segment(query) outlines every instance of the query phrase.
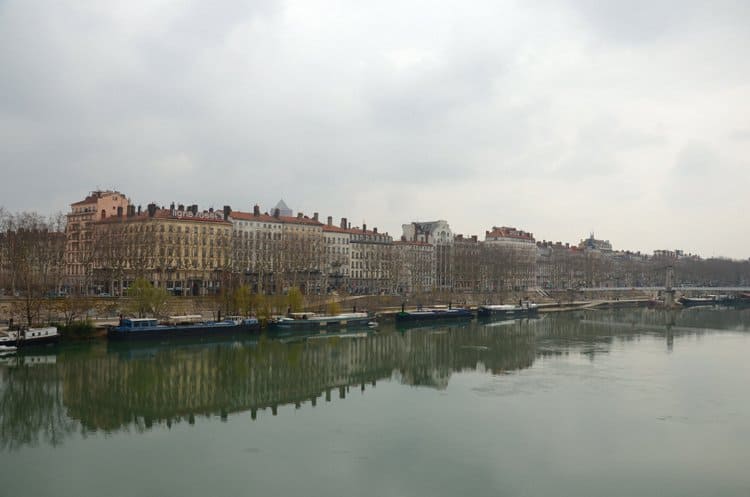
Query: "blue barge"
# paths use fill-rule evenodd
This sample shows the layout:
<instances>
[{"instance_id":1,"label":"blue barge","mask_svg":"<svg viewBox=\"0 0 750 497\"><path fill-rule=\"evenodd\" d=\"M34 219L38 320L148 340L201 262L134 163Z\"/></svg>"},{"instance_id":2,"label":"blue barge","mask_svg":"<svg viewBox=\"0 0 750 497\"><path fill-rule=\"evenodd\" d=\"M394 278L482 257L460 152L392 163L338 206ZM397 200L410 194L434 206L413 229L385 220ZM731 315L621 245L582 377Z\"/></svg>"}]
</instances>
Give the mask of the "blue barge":
<instances>
[{"instance_id":1,"label":"blue barge","mask_svg":"<svg viewBox=\"0 0 750 497\"><path fill-rule=\"evenodd\" d=\"M260 324L256 318L229 319L222 321L215 321L169 325L158 323L157 319L149 318L129 318L121 320L119 325L108 328L107 335L109 339L118 340L141 339L157 339L191 337L205 337L222 336L243 333L256 332L260 330Z\"/></svg>"}]
</instances>

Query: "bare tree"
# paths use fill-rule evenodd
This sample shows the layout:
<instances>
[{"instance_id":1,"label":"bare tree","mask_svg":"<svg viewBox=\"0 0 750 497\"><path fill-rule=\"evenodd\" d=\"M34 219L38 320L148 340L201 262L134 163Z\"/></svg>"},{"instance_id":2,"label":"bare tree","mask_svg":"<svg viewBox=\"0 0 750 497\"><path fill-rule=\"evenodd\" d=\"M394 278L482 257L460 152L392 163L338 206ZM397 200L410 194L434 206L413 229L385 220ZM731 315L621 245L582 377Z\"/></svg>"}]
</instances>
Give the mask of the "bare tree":
<instances>
[{"instance_id":1,"label":"bare tree","mask_svg":"<svg viewBox=\"0 0 750 497\"><path fill-rule=\"evenodd\" d=\"M45 296L60 289L62 278L62 271L64 256L65 236L58 218L47 219L35 213L24 212L19 214L3 216L3 246L0 250L3 254L3 266L11 293L20 297L17 309L29 326L40 318Z\"/></svg>"}]
</instances>

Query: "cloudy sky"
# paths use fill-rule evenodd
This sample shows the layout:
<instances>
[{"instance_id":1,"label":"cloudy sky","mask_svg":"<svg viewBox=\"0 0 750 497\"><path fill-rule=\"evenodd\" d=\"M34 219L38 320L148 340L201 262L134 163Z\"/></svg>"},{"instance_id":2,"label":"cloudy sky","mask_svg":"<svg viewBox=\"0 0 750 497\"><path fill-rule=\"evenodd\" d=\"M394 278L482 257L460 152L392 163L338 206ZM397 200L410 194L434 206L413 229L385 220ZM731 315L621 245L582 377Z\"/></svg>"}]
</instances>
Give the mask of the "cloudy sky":
<instances>
[{"instance_id":1,"label":"cloudy sky","mask_svg":"<svg viewBox=\"0 0 750 497\"><path fill-rule=\"evenodd\" d=\"M0 204L11 210L59 211L97 187L118 189L140 204L179 202L247 210L256 202L268 210L281 197L296 211L343 217L399 235L402 222L447 219L455 232L481 235L493 225L510 225L533 232L538 239L577 241L592 231L623 249L679 248L706 256L750 257L748 222L750 174L750 1L643 0L393 1L256 0L206 1L0 0Z\"/></svg>"}]
</instances>

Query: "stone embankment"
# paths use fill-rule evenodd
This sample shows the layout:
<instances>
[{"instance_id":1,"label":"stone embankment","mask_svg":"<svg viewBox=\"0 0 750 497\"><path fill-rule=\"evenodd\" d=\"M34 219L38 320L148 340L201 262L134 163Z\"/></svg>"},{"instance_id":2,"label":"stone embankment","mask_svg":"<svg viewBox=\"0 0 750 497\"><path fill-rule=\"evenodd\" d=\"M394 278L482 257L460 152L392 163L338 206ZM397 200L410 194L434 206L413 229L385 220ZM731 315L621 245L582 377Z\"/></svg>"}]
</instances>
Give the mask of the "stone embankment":
<instances>
[{"instance_id":1,"label":"stone embankment","mask_svg":"<svg viewBox=\"0 0 750 497\"><path fill-rule=\"evenodd\" d=\"M338 303L342 312L367 311L387 320L401 310L402 303L408 309L414 309L419 305L426 307L465 307L475 309L480 303L509 303L527 300L537 303L541 313L597 308L605 308L647 305L651 296L634 290L616 296L610 295L602 296L592 295L590 299L584 299L583 293L566 291L547 292L543 295L534 293L497 295L477 294L465 295L427 294L405 298L401 296L371 295L345 296L310 296L306 298L305 309L310 312L326 313L327 304L334 300ZM120 315L128 315L130 299L113 297L109 298L92 297L79 300L76 319L87 318L97 327L102 329L117 323ZM222 305L216 298L200 297L171 297L163 310L163 315L201 315L205 319L218 319ZM70 309L66 307L63 298L53 298L40 301L38 316L40 321L53 321L62 322ZM10 318L14 318L16 322L23 321L25 302L19 298L0 297L0 323L7 323ZM278 305L270 311L274 314L284 314L286 310Z\"/></svg>"}]
</instances>

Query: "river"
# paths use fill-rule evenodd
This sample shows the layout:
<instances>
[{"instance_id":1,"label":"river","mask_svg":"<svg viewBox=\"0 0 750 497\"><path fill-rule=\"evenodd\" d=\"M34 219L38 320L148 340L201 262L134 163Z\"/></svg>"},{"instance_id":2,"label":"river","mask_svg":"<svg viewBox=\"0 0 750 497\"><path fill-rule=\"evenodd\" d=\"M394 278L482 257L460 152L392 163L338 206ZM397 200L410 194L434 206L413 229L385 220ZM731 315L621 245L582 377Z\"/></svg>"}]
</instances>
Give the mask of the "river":
<instances>
[{"instance_id":1,"label":"river","mask_svg":"<svg viewBox=\"0 0 750 497\"><path fill-rule=\"evenodd\" d=\"M103 341L35 349L0 359L0 496L323 496L750 496L750 397L750 310L697 308L672 312L643 309L565 313L535 319L491 323L477 322L398 329L386 324L377 331L309 337L266 336L216 341L122 344Z\"/></svg>"}]
</instances>

